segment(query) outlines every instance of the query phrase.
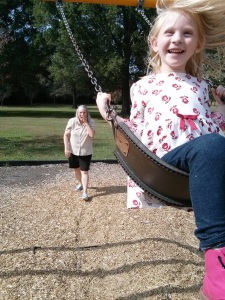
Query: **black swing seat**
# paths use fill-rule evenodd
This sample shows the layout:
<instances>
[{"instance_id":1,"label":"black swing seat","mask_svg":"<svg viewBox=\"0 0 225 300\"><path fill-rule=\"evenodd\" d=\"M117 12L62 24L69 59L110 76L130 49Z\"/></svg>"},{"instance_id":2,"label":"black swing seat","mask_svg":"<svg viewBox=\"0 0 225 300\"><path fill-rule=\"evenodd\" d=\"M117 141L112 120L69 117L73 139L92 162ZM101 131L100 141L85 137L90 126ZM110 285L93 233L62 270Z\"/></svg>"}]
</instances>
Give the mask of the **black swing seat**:
<instances>
[{"instance_id":1,"label":"black swing seat","mask_svg":"<svg viewBox=\"0 0 225 300\"><path fill-rule=\"evenodd\" d=\"M189 192L189 175L185 172L166 163L149 150L134 134L124 122L114 122L116 118L112 122L113 131L116 148L114 153L118 161L130 178L133 179L136 184L149 194L171 205L191 207L192 206Z\"/></svg>"}]
</instances>

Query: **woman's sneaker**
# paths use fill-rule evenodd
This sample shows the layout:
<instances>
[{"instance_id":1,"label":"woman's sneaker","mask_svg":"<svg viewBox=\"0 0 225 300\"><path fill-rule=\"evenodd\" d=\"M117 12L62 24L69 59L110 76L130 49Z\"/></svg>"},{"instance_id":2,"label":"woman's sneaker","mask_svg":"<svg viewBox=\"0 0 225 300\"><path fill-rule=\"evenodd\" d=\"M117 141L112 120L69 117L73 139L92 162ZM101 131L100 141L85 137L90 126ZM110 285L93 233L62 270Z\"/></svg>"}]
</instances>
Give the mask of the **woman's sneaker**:
<instances>
[{"instance_id":1,"label":"woman's sneaker","mask_svg":"<svg viewBox=\"0 0 225 300\"><path fill-rule=\"evenodd\" d=\"M205 252L205 275L203 283L203 285L200 292L201 298L201 299L206 300L225 300L225 247L224 247L220 249L210 249Z\"/></svg>"},{"instance_id":2,"label":"woman's sneaker","mask_svg":"<svg viewBox=\"0 0 225 300\"><path fill-rule=\"evenodd\" d=\"M86 201L89 200L88 194L85 193L82 195L82 199Z\"/></svg>"},{"instance_id":3,"label":"woman's sneaker","mask_svg":"<svg viewBox=\"0 0 225 300\"><path fill-rule=\"evenodd\" d=\"M80 184L76 186L75 189L77 191L79 191L83 190L83 186Z\"/></svg>"}]
</instances>

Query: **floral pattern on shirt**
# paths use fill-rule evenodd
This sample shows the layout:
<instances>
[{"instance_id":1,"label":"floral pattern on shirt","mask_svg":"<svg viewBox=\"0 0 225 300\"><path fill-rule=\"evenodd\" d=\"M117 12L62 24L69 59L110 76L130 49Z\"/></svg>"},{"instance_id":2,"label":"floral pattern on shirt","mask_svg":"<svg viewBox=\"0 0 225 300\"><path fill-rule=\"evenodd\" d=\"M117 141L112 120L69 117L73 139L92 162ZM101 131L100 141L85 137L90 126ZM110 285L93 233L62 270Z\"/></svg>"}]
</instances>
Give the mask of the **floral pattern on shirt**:
<instances>
[{"instance_id":1,"label":"floral pattern on shirt","mask_svg":"<svg viewBox=\"0 0 225 300\"><path fill-rule=\"evenodd\" d=\"M132 106L130 120L123 120L145 146L158 156L161 157L174 148L204 134L217 133L224 136L223 130L225 129L225 119L221 113L212 113L210 109L210 103L207 83L203 80L184 73L175 73L171 73L152 75L146 76L131 86L131 94ZM140 207L143 202L143 190L138 187L140 191L133 187L130 181L128 181L128 207ZM149 198L147 206L152 206L153 202L149 204Z\"/></svg>"}]
</instances>

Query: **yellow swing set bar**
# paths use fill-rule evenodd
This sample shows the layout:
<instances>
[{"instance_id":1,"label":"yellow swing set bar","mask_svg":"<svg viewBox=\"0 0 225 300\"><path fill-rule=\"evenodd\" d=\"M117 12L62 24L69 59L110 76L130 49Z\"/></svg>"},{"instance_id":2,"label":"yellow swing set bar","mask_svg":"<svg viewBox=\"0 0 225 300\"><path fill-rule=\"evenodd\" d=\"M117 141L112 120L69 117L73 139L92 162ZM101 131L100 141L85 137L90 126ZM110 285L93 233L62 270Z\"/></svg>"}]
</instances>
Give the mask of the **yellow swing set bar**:
<instances>
[{"instance_id":1,"label":"yellow swing set bar","mask_svg":"<svg viewBox=\"0 0 225 300\"><path fill-rule=\"evenodd\" d=\"M132 6L137 6L138 4L138 0L63 0L63 2L72 2L83 3L96 4L111 5L115 5ZM143 1L145 9L146 8L154 8L156 5L156 0L145 0ZM43 0L46 1L56 1L54 0Z\"/></svg>"}]
</instances>

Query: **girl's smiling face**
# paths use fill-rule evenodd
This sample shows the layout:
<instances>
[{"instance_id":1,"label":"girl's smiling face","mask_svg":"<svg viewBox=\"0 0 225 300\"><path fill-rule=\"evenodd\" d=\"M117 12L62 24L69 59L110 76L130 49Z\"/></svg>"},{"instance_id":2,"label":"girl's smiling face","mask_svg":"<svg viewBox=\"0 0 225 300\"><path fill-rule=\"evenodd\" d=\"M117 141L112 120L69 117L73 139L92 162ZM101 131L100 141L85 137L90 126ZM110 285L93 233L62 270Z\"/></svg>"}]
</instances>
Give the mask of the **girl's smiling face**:
<instances>
[{"instance_id":1,"label":"girl's smiling face","mask_svg":"<svg viewBox=\"0 0 225 300\"><path fill-rule=\"evenodd\" d=\"M179 72L186 73L186 64L193 54L201 51L198 42L198 34L197 27L193 19L188 14L184 14L180 12L174 11L169 11L165 17L164 21L157 37L153 37L151 41L151 46L156 53L160 56L161 60L161 65L160 72Z\"/></svg>"}]
</instances>

